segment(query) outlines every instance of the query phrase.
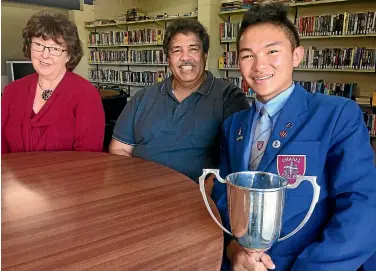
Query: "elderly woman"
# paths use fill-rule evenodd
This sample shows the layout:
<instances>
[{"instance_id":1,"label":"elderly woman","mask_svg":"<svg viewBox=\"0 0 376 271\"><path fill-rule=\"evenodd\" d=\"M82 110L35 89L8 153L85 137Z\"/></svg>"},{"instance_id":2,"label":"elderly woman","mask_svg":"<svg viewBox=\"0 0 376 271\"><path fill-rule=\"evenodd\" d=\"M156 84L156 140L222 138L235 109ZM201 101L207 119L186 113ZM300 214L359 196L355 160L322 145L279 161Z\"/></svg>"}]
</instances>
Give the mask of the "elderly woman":
<instances>
[{"instance_id":1,"label":"elderly woman","mask_svg":"<svg viewBox=\"0 0 376 271\"><path fill-rule=\"evenodd\" d=\"M104 130L105 125L103 108L98 90L87 80L72 72L79 62L83 54L81 42L75 24L71 22L62 14L43 11L33 15L28 22L22 33L23 39L23 51L25 56L31 59L36 73L15 81L5 87L1 103L2 123L1 129L2 139L2 153L17 152L46 151L101 151L103 146Z\"/></svg>"}]
</instances>

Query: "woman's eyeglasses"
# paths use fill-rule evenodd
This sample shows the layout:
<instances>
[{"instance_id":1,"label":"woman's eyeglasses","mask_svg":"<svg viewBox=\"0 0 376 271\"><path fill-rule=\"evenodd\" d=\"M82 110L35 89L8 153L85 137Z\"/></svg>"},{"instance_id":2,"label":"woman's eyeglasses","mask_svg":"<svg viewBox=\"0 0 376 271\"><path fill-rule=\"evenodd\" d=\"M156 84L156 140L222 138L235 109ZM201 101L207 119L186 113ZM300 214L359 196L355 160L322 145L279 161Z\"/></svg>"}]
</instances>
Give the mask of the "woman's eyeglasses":
<instances>
[{"instance_id":1,"label":"woman's eyeglasses","mask_svg":"<svg viewBox=\"0 0 376 271\"><path fill-rule=\"evenodd\" d=\"M64 51L68 51L60 48L45 46L44 45L37 42L31 42L31 49L37 52L45 52L43 51L47 48L50 54L54 56L61 56Z\"/></svg>"}]
</instances>

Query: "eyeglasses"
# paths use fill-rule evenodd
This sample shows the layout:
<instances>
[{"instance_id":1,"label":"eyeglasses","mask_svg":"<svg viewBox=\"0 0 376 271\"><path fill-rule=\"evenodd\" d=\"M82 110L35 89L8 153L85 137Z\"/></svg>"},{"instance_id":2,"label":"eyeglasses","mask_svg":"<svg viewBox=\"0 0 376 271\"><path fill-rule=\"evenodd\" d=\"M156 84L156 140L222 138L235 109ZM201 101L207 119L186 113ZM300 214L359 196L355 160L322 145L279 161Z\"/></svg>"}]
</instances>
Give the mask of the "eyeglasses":
<instances>
[{"instance_id":1,"label":"eyeglasses","mask_svg":"<svg viewBox=\"0 0 376 271\"><path fill-rule=\"evenodd\" d=\"M31 42L31 49L37 52L45 52L43 51L47 48L50 54L54 56L61 56L63 52L68 51L60 48L54 47L43 46L45 45L35 42Z\"/></svg>"}]
</instances>

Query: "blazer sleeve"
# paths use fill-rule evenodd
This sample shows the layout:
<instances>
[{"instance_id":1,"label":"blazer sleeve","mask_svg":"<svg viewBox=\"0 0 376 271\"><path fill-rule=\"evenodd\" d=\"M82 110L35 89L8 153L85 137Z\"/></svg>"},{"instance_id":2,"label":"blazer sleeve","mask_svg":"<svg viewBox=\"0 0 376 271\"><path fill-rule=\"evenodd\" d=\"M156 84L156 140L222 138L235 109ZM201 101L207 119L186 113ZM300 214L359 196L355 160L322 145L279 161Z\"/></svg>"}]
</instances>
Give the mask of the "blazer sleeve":
<instances>
[{"instance_id":1,"label":"blazer sleeve","mask_svg":"<svg viewBox=\"0 0 376 271\"><path fill-rule=\"evenodd\" d=\"M9 151L9 147L7 141L5 137L5 129L10 116L9 109L10 111L10 106L12 103L12 93L11 88L10 90L8 86L5 86L1 101L1 153L8 153Z\"/></svg>"},{"instance_id":2,"label":"blazer sleeve","mask_svg":"<svg viewBox=\"0 0 376 271\"><path fill-rule=\"evenodd\" d=\"M329 194L335 201L335 211L332 218L324 229L320 240L305 248L297 258L291 270L296 271L304 270L309 271L330 271L356 270L374 254L376 249L376 170L374 162L374 154L370 144L369 134L364 122L363 115L358 105L352 101L348 101L342 109L332 134L332 138L326 161L326 170L329 182Z\"/></svg>"},{"instance_id":3,"label":"blazer sleeve","mask_svg":"<svg viewBox=\"0 0 376 271\"><path fill-rule=\"evenodd\" d=\"M99 152L103 150L103 146L105 123L105 118L104 111L100 95L97 89L93 86L86 85L82 87L86 90L81 92L84 94L79 96L77 103L75 113L74 150L79 151L88 151Z\"/></svg>"}]
</instances>

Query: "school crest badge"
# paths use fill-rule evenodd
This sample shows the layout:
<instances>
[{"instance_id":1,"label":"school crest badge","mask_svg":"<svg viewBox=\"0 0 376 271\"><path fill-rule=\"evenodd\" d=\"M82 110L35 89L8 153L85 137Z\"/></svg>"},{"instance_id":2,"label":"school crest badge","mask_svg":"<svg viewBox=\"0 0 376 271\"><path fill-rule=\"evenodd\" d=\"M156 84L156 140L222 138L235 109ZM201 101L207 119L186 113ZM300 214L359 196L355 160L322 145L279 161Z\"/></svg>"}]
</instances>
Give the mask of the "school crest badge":
<instances>
[{"instance_id":1,"label":"school crest badge","mask_svg":"<svg viewBox=\"0 0 376 271\"><path fill-rule=\"evenodd\" d=\"M306 170L306 155L278 155L277 158L277 170L279 175L288 179L289 183L291 184L295 183L297 175L304 175Z\"/></svg>"}]
</instances>

